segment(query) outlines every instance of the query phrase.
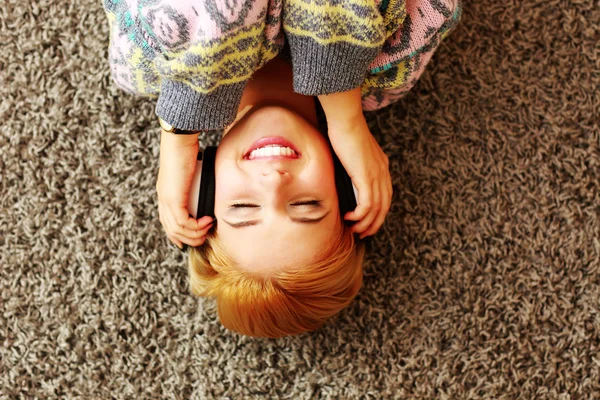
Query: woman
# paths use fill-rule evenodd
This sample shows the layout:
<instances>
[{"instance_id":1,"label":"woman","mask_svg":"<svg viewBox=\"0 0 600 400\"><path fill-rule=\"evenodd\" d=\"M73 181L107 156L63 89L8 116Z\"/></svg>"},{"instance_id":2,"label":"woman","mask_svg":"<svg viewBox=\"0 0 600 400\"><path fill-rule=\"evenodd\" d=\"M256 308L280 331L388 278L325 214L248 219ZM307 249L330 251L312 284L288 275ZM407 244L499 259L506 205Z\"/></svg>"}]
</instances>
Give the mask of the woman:
<instances>
[{"instance_id":1,"label":"woman","mask_svg":"<svg viewBox=\"0 0 600 400\"><path fill-rule=\"evenodd\" d=\"M170 239L180 247L185 243L195 247L190 256L191 283L194 293L218 297L221 320L228 327L249 335L275 337L314 329L349 303L360 287L363 246L351 233L364 237L376 233L390 208L392 190L387 158L370 133L361 111L384 107L402 96L414 85L441 39L456 25L460 15L458 0L340 0L232 1L208 0L199 3L190 1L105 1L111 27L111 64L114 78L122 88L140 94L159 96L156 111L162 127L160 168L157 186L160 219ZM209 216L196 220L188 215L186 205L194 171L200 131L226 128L216 158L215 227ZM317 96L325 112L331 144L358 191L358 207L344 216L338 214L331 156L325 139L317 132L313 96ZM279 142L277 149L249 152L257 139L283 137L288 145ZM357 221L351 229L344 225L343 219ZM288 49L287 62L276 56Z\"/></svg>"}]
</instances>

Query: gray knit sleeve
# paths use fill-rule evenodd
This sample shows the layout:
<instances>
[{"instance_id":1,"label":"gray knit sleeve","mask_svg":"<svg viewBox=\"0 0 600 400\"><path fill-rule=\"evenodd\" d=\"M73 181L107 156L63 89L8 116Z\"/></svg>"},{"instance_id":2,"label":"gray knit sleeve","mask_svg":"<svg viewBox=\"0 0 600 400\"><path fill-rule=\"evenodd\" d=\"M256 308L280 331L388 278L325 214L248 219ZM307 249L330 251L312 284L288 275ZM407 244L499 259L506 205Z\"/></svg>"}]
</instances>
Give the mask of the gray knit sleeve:
<instances>
[{"instance_id":1,"label":"gray knit sleeve","mask_svg":"<svg viewBox=\"0 0 600 400\"><path fill-rule=\"evenodd\" d=\"M284 4L284 29L290 49L294 78L294 90L299 93L313 96L345 91L358 87L363 83L370 64L379 53L386 37L385 28L382 17L374 1L370 0L287 0Z\"/></svg>"},{"instance_id":2,"label":"gray knit sleeve","mask_svg":"<svg viewBox=\"0 0 600 400\"><path fill-rule=\"evenodd\" d=\"M272 0L242 0L232 2L228 0L188 1L157 0L153 1L132 0L126 1L103 0L111 32L109 52L111 73L117 85L130 93L158 97L155 114L177 129L187 130L213 130L220 129L233 122L246 84L255 72L277 55L283 45L283 35L280 29L280 18L281 8L271 4Z\"/></svg>"},{"instance_id":3,"label":"gray knit sleeve","mask_svg":"<svg viewBox=\"0 0 600 400\"><path fill-rule=\"evenodd\" d=\"M324 46L309 38L290 35L289 42L292 58L294 81L294 89L297 93L314 96L346 91L360 86L363 82L368 70L368 66L379 53L379 48L366 48L346 43L336 43Z\"/></svg>"},{"instance_id":4,"label":"gray knit sleeve","mask_svg":"<svg viewBox=\"0 0 600 400\"><path fill-rule=\"evenodd\" d=\"M199 93L183 83L170 80L162 80L161 89L156 108L156 115L176 128L184 130L219 130L234 121L246 82L224 85L207 94Z\"/></svg>"}]
</instances>

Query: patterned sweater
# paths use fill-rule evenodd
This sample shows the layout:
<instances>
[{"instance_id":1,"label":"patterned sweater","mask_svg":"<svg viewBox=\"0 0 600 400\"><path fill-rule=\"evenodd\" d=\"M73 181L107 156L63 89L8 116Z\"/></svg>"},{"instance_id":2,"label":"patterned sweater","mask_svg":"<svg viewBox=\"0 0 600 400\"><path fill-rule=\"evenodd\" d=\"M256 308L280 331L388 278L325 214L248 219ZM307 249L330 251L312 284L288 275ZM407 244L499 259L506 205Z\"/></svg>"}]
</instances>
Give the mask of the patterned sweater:
<instances>
[{"instance_id":1,"label":"patterned sweater","mask_svg":"<svg viewBox=\"0 0 600 400\"><path fill-rule=\"evenodd\" d=\"M313 96L349 90L361 86L364 110L375 110L396 101L415 84L440 42L457 24L461 11L460 0L105 0L104 5L109 20L111 36L109 54L112 77L120 88L132 93L157 97L156 114L177 128L188 130L208 130L219 129L234 121L245 85L255 72L289 46L294 89L298 93Z\"/></svg>"}]
</instances>

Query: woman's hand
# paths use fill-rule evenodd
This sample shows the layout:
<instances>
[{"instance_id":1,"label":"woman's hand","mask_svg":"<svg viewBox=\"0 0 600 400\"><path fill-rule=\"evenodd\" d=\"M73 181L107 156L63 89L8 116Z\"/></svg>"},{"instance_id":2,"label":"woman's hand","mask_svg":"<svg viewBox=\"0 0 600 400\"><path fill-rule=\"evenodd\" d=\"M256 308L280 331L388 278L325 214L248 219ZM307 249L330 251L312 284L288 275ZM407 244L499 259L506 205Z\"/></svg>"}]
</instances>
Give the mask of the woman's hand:
<instances>
[{"instance_id":1,"label":"woman's hand","mask_svg":"<svg viewBox=\"0 0 600 400\"><path fill-rule=\"evenodd\" d=\"M179 248L183 248L183 243L194 247L202 245L206 239L206 235L212 224L212 218L207 216L197 220L189 215L187 208L188 196L196 165L196 160L199 148L197 135L178 135L161 131L160 156L159 171L156 188L158 196L159 216L160 221L169 239Z\"/></svg>"},{"instance_id":2,"label":"woman's hand","mask_svg":"<svg viewBox=\"0 0 600 400\"><path fill-rule=\"evenodd\" d=\"M362 111L361 89L358 87L348 91L318 96L326 116L329 136L333 148L341 163L349 175L358 192L358 204L355 210L346 214L343 219L358 221L351 229L360 234L361 239L377 232L383 223L390 207L393 192L390 175L388 158L370 132Z\"/></svg>"},{"instance_id":3,"label":"woman's hand","mask_svg":"<svg viewBox=\"0 0 600 400\"><path fill-rule=\"evenodd\" d=\"M393 193L388 158L370 132L364 116L360 113L356 118L342 122L329 123L329 135L332 146L341 163L349 175L358 192L358 204L355 210L346 214L343 219L358 221L352 228L353 232L359 233L361 238L375 234L382 225L389 210Z\"/></svg>"}]
</instances>

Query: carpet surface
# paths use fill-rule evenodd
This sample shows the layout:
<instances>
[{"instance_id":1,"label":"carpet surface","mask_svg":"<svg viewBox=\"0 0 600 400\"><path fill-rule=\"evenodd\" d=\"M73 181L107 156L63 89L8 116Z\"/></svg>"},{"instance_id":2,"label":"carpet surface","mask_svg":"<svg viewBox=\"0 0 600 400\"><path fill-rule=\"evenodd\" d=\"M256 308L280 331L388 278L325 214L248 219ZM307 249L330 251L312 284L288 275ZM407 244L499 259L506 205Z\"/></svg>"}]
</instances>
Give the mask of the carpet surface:
<instances>
[{"instance_id":1,"label":"carpet surface","mask_svg":"<svg viewBox=\"0 0 600 400\"><path fill-rule=\"evenodd\" d=\"M465 1L461 25L447 38L415 89L398 104L368 115L371 130L389 156L395 191L393 204L385 225L367 246L364 287L353 304L323 328L310 334L276 340L257 340L230 333L219 325L213 301L193 298L187 290L186 256L168 243L158 219L155 183L158 165L159 134L151 100L124 95L111 82L107 61L108 25L100 1L5 1L0 10L0 399L471 399L584 399L600 397L600 7L596 0Z\"/></svg>"}]
</instances>

